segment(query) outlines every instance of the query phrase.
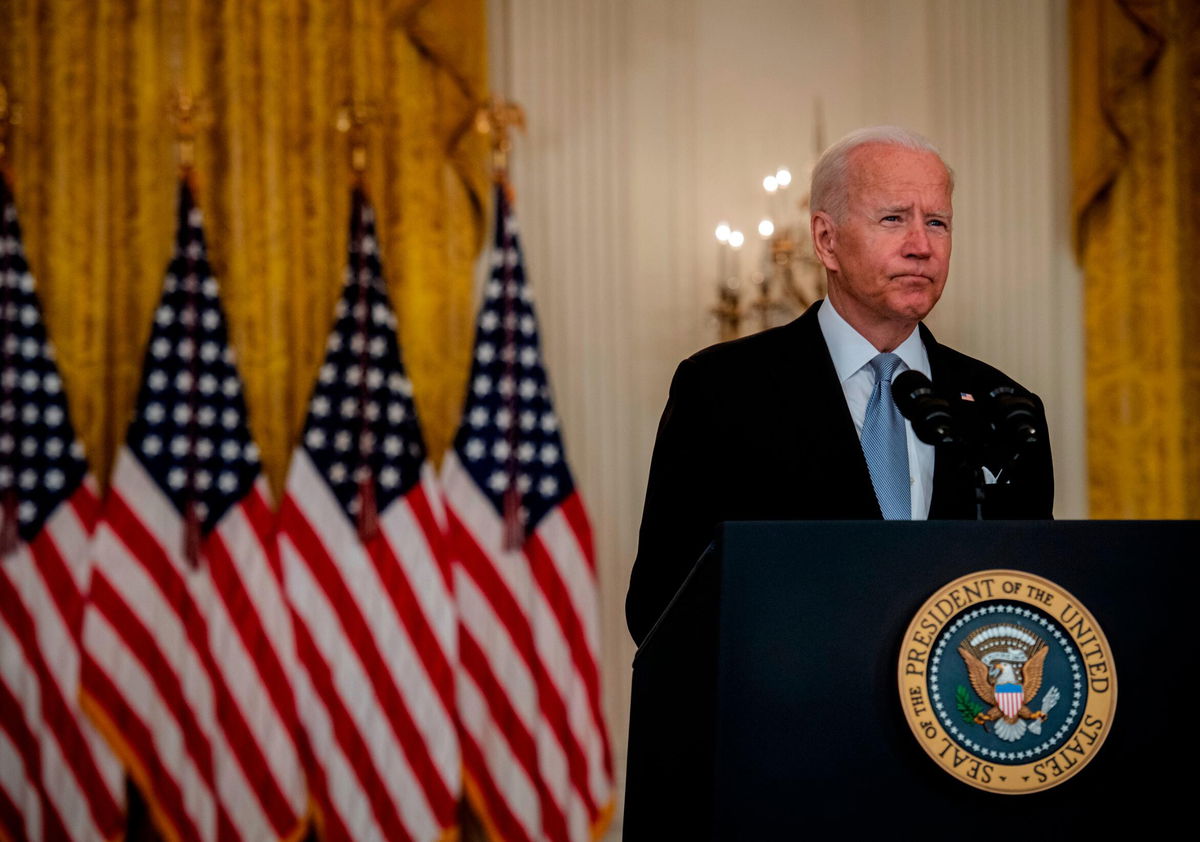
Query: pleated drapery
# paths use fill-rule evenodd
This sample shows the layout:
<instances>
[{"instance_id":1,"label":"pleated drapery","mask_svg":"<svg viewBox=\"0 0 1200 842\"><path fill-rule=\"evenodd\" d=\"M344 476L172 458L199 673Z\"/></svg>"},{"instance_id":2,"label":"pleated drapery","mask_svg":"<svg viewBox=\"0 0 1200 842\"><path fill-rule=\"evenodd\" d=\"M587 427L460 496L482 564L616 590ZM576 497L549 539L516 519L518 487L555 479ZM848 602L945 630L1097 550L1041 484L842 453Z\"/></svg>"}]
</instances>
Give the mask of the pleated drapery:
<instances>
[{"instance_id":1,"label":"pleated drapery","mask_svg":"<svg viewBox=\"0 0 1200 842\"><path fill-rule=\"evenodd\" d=\"M1071 6L1072 86L1073 219L1077 253L1085 275L1086 381L1090 507L1093 518L1200 518L1200 153L1200 5L1192 0L1075 0Z\"/></svg>"},{"instance_id":2,"label":"pleated drapery","mask_svg":"<svg viewBox=\"0 0 1200 842\"><path fill-rule=\"evenodd\" d=\"M133 407L144 348L169 255L177 190L177 142L170 104L181 87L197 97L199 108L194 180L250 411L250 423L274 491L278 494L323 352L344 270L351 180L348 136L336 129L338 110L351 101L365 108L366 183L377 211L383 261L430 454L441 456L458 421L472 342L472 271L481 241L489 182L487 141L471 125L486 88L485 4L477 0L0 0L0 78L19 109L20 122L10 132L10 162L26 245L69 396L73 418L97 477L104 481Z\"/></svg>"}]
</instances>

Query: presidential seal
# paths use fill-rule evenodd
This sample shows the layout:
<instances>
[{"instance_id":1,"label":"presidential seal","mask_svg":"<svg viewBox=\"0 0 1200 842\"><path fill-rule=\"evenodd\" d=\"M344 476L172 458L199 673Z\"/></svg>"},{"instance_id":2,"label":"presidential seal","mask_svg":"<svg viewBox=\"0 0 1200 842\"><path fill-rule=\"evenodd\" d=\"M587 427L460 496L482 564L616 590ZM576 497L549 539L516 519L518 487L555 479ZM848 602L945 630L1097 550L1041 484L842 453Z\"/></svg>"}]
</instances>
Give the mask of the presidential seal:
<instances>
[{"instance_id":1,"label":"presidential seal","mask_svg":"<svg viewBox=\"0 0 1200 842\"><path fill-rule=\"evenodd\" d=\"M1056 786L1078 772L1096 755L1110 730L1116 701L1117 683L1110 648L1095 618L1069 593L1042 577L1014 570L990 570L964 576L940 589L920 608L906 631L899 659L899 690L907 721L922 748L948 773L968 784L987 791L1010 794L1033 792Z\"/></svg>"}]
</instances>

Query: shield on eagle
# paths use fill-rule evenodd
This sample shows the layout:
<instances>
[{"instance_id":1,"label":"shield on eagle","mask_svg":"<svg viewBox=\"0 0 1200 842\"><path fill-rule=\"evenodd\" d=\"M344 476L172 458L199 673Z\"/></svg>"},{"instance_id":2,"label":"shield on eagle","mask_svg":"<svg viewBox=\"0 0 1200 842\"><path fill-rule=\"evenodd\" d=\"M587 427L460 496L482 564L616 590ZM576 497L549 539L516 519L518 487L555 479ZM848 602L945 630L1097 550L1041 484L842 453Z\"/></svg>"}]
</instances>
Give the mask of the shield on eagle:
<instances>
[{"instance_id":1,"label":"shield on eagle","mask_svg":"<svg viewBox=\"0 0 1200 842\"><path fill-rule=\"evenodd\" d=\"M1019 684L999 684L995 686L995 694L996 704L1007 718L1015 719L1022 707L1024 700L1023 686Z\"/></svg>"}]
</instances>

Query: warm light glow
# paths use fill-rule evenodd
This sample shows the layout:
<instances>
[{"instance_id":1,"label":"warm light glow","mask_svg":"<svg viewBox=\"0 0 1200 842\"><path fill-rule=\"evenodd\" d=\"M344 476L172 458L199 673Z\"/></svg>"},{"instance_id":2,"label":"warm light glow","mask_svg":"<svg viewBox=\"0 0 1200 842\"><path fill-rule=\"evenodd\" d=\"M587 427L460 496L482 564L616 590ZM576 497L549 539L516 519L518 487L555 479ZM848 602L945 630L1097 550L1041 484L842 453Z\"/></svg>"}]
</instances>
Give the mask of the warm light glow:
<instances>
[{"instance_id":1,"label":"warm light glow","mask_svg":"<svg viewBox=\"0 0 1200 842\"><path fill-rule=\"evenodd\" d=\"M737 249L743 245L744 241L744 236L742 232L734 230L730 232L728 239L729 244L732 248Z\"/></svg>"},{"instance_id":2,"label":"warm light glow","mask_svg":"<svg viewBox=\"0 0 1200 842\"><path fill-rule=\"evenodd\" d=\"M729 224L725 222L721 222L717 226L715 230L716 239L720 242L724 243L729 240L731 233L731 229Z\"/></svg>"},{"instance_id":3,"label":"warm light glow","mask_svg":"<svg viewBox=\"0 0 1200 842\"><path fill-rule=\"evenodd\" d=\"M790 185L792 178L790 171L785 167L780 167L775 174L775 179L779 187L785 188Z\"/></svg>"},{"instance_id":4,"label":"warm light glow","mask_svg":"<svg viewBox=\"0 0 1200 842\"><path fill-rule=\"evenodd\" d=\"M775 175L769 175L763 178L763 188L769 193L775 193L779 186Z\"/></svg>"},{"instance_id":5,"label":"warm light glow","mask_svg":"<svg viewBox=\"0 0 1200 842\"><path fill-rule=\"evenodd\" d=\"M765 238L770 237L774 233L775 227L772 220L764 218L758 223L758 231L761 237Z\"/></svg>"}]
</instances>

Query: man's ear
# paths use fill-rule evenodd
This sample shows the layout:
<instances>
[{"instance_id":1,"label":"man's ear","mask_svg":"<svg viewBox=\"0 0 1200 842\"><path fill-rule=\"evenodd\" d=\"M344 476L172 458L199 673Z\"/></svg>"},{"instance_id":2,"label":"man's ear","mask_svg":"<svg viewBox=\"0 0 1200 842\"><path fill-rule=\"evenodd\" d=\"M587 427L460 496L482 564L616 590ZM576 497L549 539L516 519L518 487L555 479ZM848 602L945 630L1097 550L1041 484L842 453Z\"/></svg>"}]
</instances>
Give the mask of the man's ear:
<instances>
[{"instance_id":1,"label":"man's ear","mask_svg":"<svg viewBox=\"0 0 1200 842\"><path fill-rule=\"evenodd\" d=\"M812 214L810 223L812 240L817 257L825 268L830 271L839 271L839 266L835 253L836 239L836 225L828 213L821 211L817 211Z\"/></svg>"}]
</instances>

